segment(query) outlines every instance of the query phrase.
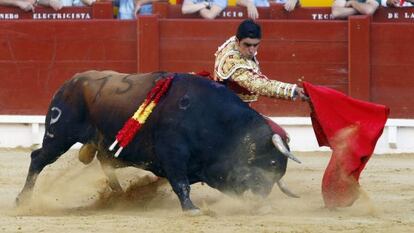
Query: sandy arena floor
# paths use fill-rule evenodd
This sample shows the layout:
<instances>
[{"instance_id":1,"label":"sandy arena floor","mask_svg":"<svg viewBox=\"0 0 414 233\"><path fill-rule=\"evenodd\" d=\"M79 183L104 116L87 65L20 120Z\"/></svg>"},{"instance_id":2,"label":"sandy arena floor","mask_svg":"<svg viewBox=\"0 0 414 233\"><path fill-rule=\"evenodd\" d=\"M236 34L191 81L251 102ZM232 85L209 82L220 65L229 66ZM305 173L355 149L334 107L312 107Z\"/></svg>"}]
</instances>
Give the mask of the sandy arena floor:
<instances>
[{"instance_id":1,"label":"sandy arena floor","mask_svg":"<svg viewBox=\"0 0 414 233\"><path fill-rule=\"evenodd\" d=\"M267 200L256 200L248 194L242 199L237 199L226 196L204 185L198 184L192 186L192 199L205 213L200 216L187 216L181 211L177 197L171 190L168 184L160 185L156 191L154 186L147 186L137 189L135 183L142 182L143 172L134 168L116 170L124 188L131 187L123 197L109 197L107 183L99 164L95 161L87 167L79 162L75 151L66 154L56 162L46 168L40 176L35 191L33 201L29 206L22 208L15 208L14 200L24 183L29 163L29 150L0 150L0 232L135 232L238 232L265 232L269 233L282 232L362 232L366 233L393 232L414 232L414 154L396 155L377 155L371 158L360 180L361 187L365 190L366 197L358 200L352 207L331 211L324 208L320 189L322 176L329 159L329 153L295 153L303 161L302 165L290 163L287 174L284 179L292 191L300 195L300 199L288 198L276 186Z\"/></svg>"}]
</instances>

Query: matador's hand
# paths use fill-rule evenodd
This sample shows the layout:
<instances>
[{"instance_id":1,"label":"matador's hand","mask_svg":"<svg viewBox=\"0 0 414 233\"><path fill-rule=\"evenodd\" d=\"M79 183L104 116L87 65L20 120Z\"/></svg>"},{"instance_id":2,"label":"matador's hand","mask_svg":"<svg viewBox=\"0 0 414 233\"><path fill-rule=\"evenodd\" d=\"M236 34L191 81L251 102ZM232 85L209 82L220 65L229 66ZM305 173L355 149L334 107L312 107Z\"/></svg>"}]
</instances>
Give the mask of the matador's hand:
<instances>
[{"instance_id":1,"label":"matador's hand","mask_svg":"<svg viewBox=\"0 0 414 233\"><path fill-rule=\"evenodd\" d=\"M294 96L299 96L299 98L303 101L309 102L309 96L305 93L303 88L299 87L296 87L295 92L296 95Z\"/></svg>"},{"instance_id":2,"label":"matador's hand","mask_svg":"<svg viewBox=\"0 0 414 233\"><path fill-rule=\"evenodd\" d=\"M398 0L387 0L386 2L387 6L396 7L400 6L400 2L402 1Z\"/></svg>"}]
</instances>

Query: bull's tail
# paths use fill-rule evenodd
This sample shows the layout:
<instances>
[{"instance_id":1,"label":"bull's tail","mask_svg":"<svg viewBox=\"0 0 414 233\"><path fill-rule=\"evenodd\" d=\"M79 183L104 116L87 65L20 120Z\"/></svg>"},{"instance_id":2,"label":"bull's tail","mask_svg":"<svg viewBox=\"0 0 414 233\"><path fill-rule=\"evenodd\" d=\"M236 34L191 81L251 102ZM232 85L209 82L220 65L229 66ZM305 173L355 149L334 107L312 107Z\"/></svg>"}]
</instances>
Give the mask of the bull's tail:
<instances>
[{"instance_id":1,"label":"bull's tail","mask_svg":"<svg viewBox=\"0 0 414 233\"><path fill-rule=\"evenodd\" d=\"M92 144L84 144L79 151L79 153L78 157L79 161L86 165L87 164L91 163L95 156L97 155L98 151L96 147Z\"/></svg>"}]
</instances>

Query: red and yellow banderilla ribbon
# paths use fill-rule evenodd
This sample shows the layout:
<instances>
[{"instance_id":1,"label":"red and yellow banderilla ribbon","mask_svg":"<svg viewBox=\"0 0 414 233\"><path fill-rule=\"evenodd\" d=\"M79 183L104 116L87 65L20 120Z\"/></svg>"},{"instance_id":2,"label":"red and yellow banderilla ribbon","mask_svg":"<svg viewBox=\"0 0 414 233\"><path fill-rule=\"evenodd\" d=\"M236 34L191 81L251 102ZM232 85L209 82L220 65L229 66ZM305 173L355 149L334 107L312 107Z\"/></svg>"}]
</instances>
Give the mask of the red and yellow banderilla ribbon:
<instances>
[{"instance_id":1,"label":"red and yellow banderilla ribbon","mask_svg":"<svg viewBox=\"0 0 414 233\"><path fill-rule=\"evenodd\" d=\"M140 106L133 116L127 120L121 130L119 130L116 136L116 140L114 142L109 148L111 152L119 142L120 146L114 156L118 157L122 150L129 144L145 122L155 107L158 103L161 97L168 89L170 85L173 78L171 76L169 77L158 80L154 88L148 93L146 98L144 102Z\"/></svg>"}]
</instances>

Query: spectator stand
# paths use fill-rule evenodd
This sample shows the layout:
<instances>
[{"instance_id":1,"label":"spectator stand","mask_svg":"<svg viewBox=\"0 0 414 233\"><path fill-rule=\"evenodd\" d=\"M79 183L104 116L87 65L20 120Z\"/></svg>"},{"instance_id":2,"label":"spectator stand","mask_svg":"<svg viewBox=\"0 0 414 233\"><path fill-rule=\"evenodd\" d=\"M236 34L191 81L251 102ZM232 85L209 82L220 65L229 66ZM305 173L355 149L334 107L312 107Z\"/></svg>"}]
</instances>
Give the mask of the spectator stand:
<instances>
[{"instance_id":1,"label":"spectator stand","mask_svg":"<svg viewBox=\"0 0 414 233\"><path fill-rule=\"evenodd\" d=\"M270 3L270 7L258 7L260 18L258 19L270 19L313 20L333 20L330 7L314 7L315 4L308 3L305 7L297 7L293 12L286 12L281 4ZM372 18L373 22L414 22L414 7L392 8L384 7L380 7L376 12ZM159 15L162 18L176 19L181 18L193 18L191 19L202 18L197 14L193 14L185 15L181 14L181 6L179 2L173 1L177 4L169 4L165 2L158 2L154 3L154 13ZM220 15L217 19L243 19L247 17L247 11L245 7L235 6L228 6Z\"/></svg>"},{"instance_id":2,"label":"spectator stand","mask_svg":"<svg viewBox=\"0 0 414 233\"><path fill-rule=\"evenodd\" d=\"M306 7L297 8L291 12L286 12L281 4L270 3L270 7L258 7L259 19L292 19L315 20L331 20L331 7L321 7L317 8L313 7ZM176 18L202 18L197 14L191 14L185 15L181 14L181 4L170 4L163 2L155 2L154 5L154 13L159 15L162 18L167 18L171 19ZM247 11L245 7L237 6L228 6L220 15L217 19L243 19L247 17Z\"/></svg>"},{"instance_id":3,"label":"spectator stand","mask_svg":"<svg viewBox=\"0 0 414 233\"><path fill-rule=\"evenodd\" d=\"M37 6L34 12L25 12L21 10L16 7L2 6L0 8L0 22L4 20L69 20L80 20L103 19L112 19L113 17L112 3L108 1L109 2L96 2L92 6L74 7L63 7L61 10L57 11L49 7Z\"/></svg>"}]
</instances>

